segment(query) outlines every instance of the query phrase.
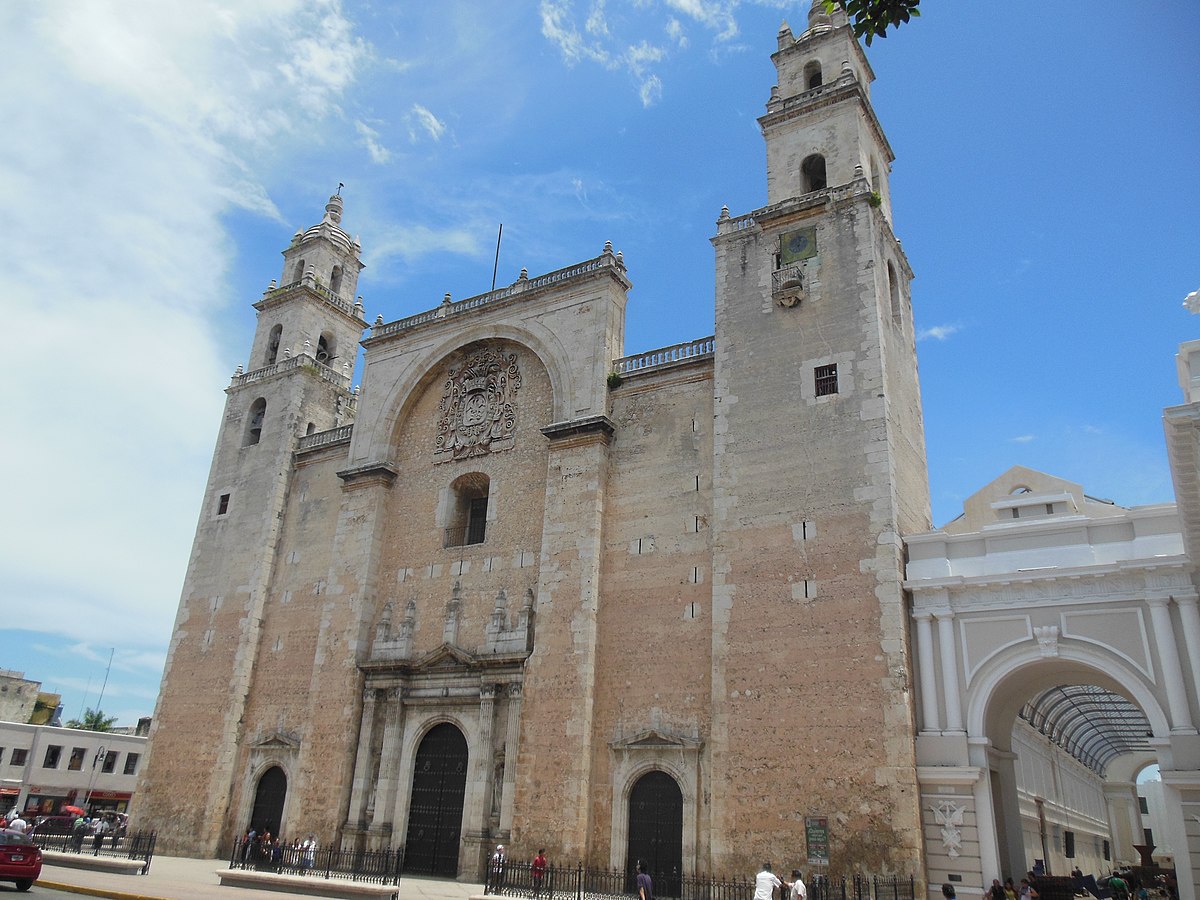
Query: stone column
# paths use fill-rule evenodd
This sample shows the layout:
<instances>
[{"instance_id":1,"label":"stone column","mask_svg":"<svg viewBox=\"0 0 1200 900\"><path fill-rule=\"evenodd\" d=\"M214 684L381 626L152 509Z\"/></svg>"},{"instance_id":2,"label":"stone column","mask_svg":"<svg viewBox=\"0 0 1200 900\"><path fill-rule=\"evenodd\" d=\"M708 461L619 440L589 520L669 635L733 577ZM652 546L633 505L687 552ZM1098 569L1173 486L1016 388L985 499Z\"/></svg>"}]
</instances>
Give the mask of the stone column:
<instances>
[{"instance_id":1,"label":"stone column","mask_svg":"<svg viewBox=\"0 0 1200 900\"><path fill-rule=\"evenodd\" d=\"M947 609L932 613L938 622L938 640L941 657L941 673L946 714L945 733L959 733L965 731L962 712L959 688L959 671L954 629L954 613Z\"/></svg>"},{"instance_id":2,"label":"stone column","mask_svg":"<svg viewBox=\"0 0 1200 900\"><path fill-rule=\"evenodd\" d=\"M1191 719L1180 660L1170 613L1168 597L1153 597L1148 600L1155 640L1158 650L1171 718L1171 733L1195 734L1196 730Z\"/></svg>"},{"instance_id":3,"label":"stone column","mask_svg":"<svg viewBox=\"0 0 1200 900\"><path fill-rule=\"evenodd\" d=\"M401 687L387 690L384 730L374 809L371 825L373 831L392 831L394 827L393 817L395 802L395 793L398 788L397 780L400 758L404 711Z\"/></svg>"},{"instance_id":4,"label":"stone column","mask_svg":"<svg viewBox=\"0 0 1200 900\"><path fill-rule=\"evenodd\" d=\"M366 828L366 804L369 793L369 786L374 774L371 770L371 751L377 695L376 689L368 687L364 691L357 750L346 826L348 830Z\"/></svg>"},{"instance_id":5,"label":"stone column","mask_svg":"<svg viewBox=\"0 0 1200 900\"><path fill-rule=\"evenodd\" d=\"M932 614L926 610L912 614L917 623L918 665L922 715L922 732L940 732L940 727L933 644L932 621Z\"/></svg>"},{"instance_id":6,"label":"stone column","mask_svg":"<svg viewBox=\"0 0 1200 900\"><path fill-rule=\"evenodd\" d=\"M489 683L480 685L479 767L477 776L481 787L477 794L481 800L478 811L472 811L468 818L468 828L482 833L487 832L493 800L495 753L493 736L494 724L494 710L497 685Z\"/></svg>"},{"instance_id":7,"label":"stone column","mask_svg":"<svg viewBox=\"0 0 1200 900\"><path fill-rule=\"evenodd\" d=\"M1197 597L1193 596L1175 597L1175 601L1179 609L1184 639L1184 646L1188 649L1190 674L1195 696L1200 697L1200 608Z\"/></svg>"},{"instance_id":8,"label":"stone column","mask_svg":"<svg viewBox=\"0 0 1200 900\"><path fill-rule=\"evenodd\" d=\"M985 767L978 770L978 777L972 787L975 809L976 827L979 844L980 861L983 878L981 888L990 885L991 879L1005 877L1001 870L996 817L992 799L989 769Z\"/></svg>"},{"instance_id":9,"label":"stone column","mask_svg":"<svg viewBox=\"0 0 1200 900\"><path fill-rule=\"evenodd\" d=\"M520 684L509 684L507 690L509 699L506 732L506 767L504 773L500 820L500 829L503 834L510 835L512 829L513 805L519 744L520 724L520 714L522 698L522 688Z\"/></svg>"}]
</instances>

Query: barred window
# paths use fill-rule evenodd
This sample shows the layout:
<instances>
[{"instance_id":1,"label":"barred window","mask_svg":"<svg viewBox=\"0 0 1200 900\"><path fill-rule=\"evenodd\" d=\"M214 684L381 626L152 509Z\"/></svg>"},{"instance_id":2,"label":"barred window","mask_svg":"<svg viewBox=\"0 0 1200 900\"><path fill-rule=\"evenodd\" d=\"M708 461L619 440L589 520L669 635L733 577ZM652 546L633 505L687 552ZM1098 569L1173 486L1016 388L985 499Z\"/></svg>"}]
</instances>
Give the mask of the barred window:
<instances>
[{"instance_id":1,"label":"barred window","mask_svg":"<svg viewBox=\"0 0 1200 900\"><path fill-rule=\"evenodd\" d=\"M824 365L814 368L814 375L815 395L819 397L838 393L838 387L837 364Z\"/></svg>"}]
</instances>

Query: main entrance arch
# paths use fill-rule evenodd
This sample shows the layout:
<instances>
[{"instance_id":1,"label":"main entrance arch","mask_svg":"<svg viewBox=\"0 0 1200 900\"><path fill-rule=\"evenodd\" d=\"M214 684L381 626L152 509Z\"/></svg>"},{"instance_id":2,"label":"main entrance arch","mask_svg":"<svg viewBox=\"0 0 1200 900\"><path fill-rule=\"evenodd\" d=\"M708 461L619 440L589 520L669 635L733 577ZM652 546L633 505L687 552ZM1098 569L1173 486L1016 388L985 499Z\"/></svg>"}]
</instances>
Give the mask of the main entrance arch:
<instances>
[{"instance_id":1,"label":"main entrance arch","mask_svg":"<svg viewBox=\"0 0 1200 900\"><path fill-rule=\"evenodd\" d=\"M454 877L458 875L460 842L468 760L467 742L461 731L452 724L442 723L433 727L422 740L417 750L413 775L405 851L405 870L414 873Z\"/></svg>"}]
</instances>

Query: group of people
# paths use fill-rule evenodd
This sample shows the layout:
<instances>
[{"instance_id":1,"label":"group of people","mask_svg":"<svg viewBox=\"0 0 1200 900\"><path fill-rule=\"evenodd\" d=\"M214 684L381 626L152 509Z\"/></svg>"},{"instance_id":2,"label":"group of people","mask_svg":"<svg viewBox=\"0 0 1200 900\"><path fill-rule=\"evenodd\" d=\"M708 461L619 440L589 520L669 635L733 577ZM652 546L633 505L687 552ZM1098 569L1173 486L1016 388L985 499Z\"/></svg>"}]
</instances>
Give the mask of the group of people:
<instances>
[{"instance_id":1,"label":"group of people","mask_svg":"<svg viewBox=\"0 0 1200 900\"><path fill-rule=\"evenodd\" d=\"M79 814L69 821L69 830L65 831L61 825L46 833L56 834L69 833L71 849L78 853L82 852L85 841L91 836L93 855L98 855L106 838L110 838L114 849L125 835L127 827L127 817L123 814L112 811L106 811L94 816ZM47 818L58 818L44 816L38 817L28 814L22 814L19 809L13 808L10 812L0 818L0 827L28 834L34 833Z\"/></svg>"},{"instance_id":2,"label":"group of people","mask_svg":"<svg viewBox=\"0 0 1200 900\"><path fill-rule=\"evenodd\" d=\"M804 883L799 869L792 869L791 873L792 881L786 881L775 875L772 871L772 866L771 862L765 862L756 876L755 889L753 900L772 900L776 897L780 900L807 900L807 889Z\"/></svg>"},{"instance_id":3,"label":"group of people","mask_svg":"<svg viewBox=\"0 0 1200 900\"><path fill-rule=\"evenodd\" d=\"M315 865L317 845L314 835L310 834L303 840L294 840L290 846L283 838L275 837L265 828L260 834L254 826L250 825L239 843L237 853L244 865L260 868L280 869L285 865L285 855L289 856L286 863L290 867L299 868L302 873Z\"/></svg>"}]
</instances>

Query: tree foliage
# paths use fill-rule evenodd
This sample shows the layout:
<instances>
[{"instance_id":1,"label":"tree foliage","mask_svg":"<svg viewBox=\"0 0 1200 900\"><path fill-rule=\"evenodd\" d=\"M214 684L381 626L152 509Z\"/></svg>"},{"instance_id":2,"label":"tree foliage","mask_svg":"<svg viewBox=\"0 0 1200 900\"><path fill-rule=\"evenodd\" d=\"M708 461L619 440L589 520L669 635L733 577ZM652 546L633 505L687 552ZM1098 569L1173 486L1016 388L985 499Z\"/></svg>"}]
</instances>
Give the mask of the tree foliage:
<instances>
[{"instance_id":1,"label":"tree foliage","mask_svg":"<svg viewBox=\"0 0 1200 900\"><path fill-rule=\"evenodd\" d=\"M106 716L101 710L88 708L81 719L71 719L65 724L67 728L100 732L109 732L117 720L115 716Z\"/></svg>"},{"instance_id":2,"label":"tree foliage","mask_svg":"<svg viewBox=\"0 0 1200 900\"><path fill-rule=\"evenodd\" d=\"M888 27L897 27L920 15L919 6L921 0L825 0L826 11L831 12L838 6L844 8L850 17L855 35L864 38L867 45L871 44L874 37L886 38Z\"/></svg>"}]
</instances>

